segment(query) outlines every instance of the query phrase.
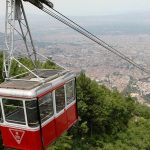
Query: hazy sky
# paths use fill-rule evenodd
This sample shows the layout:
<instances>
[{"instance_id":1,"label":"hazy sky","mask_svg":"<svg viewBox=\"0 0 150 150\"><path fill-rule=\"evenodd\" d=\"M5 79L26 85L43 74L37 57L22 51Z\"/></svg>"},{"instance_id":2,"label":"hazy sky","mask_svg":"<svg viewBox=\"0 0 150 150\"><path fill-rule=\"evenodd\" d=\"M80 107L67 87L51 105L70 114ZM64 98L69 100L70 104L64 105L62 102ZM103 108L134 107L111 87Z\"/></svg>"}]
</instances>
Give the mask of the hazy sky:
<instances>
[{"instance_id":1,"label":"hazy sky","mask_svg":"<svg viewBox=\"0 0 150 150\"><path fill-rule=\"evenodd\" d=\"M120 14L124 13L139 12L150 11L150 0L51 0L54 4L55 9L56 9L60 11L64 14L68 16L89 16L97 15L95 16L101 15ZM5 11L5 1L7 0L0 0L0 16L3 16ZM26 7L24 8L28 9L28 13L38 13L37 9L35 7L31 7L31 6L27 4L25 5Z\"/></svg>"}]
</instances>

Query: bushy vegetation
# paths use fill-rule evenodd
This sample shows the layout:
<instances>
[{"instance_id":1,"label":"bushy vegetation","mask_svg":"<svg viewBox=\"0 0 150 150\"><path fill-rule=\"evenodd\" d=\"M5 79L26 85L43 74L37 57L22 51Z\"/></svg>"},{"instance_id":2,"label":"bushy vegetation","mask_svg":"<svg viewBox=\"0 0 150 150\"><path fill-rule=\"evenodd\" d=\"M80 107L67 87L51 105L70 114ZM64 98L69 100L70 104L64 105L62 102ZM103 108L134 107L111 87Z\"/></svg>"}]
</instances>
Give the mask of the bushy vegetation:
<instances>
[{"instance_id":1,"label":"bushy vegetation","mask_svg":"<svg viewBox=\"0 0 150 150\"><path fill-rule=\"evenodd\" d=\"M56 64L49 60L43 62L38 60L34 63L36 64L36 68L41 69L60 69L60 67L56 65ZM11 65L10 75L13 76L27 72L27 70L19 64L15 60L13 61L12 62L12 67ZM18 60L20 62L27 67L32 70L36 69L35 68L35 64L34 66L32 60L26 57L22 56L23 57L19 57ZM0 53L0 82L3 82L4 80L2 70L3 72L3 53Z\"/></svg>"},{"instance_id":2,"label":"bushy vegetation","mask_svg":"<svg viewBox=\"0 0 150 150\"><path fill-rule=\"evenodd\" d=\"M81 73L77 80L77 88L78 106L80 119L78 123L70 130L63 136L56 141L48 150L63 150L61 149L68 150L150 150L150 108L144 105L139 104L130 97L124 96L117 91L111 91L104 86L99 85L94 81L87 77L86 77L84 73Z\"/></svg>"},{"instance_id":3,"label":"bushy vegetation","mask_svg":"<svg viewBox=\"0 0 150 150\"><path fill-rule=\"evenodd\" d=\"M93 81L89 78L82 72L77 79L77 92L78 110L80 119L79 119L78 123L62 136L53 144L47 150L150 150L150 108L144 105L139 104L129 96L125 96L116 90L112 91L102 85L98 85L95 81ZM38 61L37 63L40 68L52 68L57 69L58 67L50 61L42 62ZM25 71L23 68L19 67L17 63L13 61L12 67L11 74L15 76L17 72L21 73ZM19 59L22 63L27 65L31 70L33 67L32 62L27 58L24 57ZM0 54L0 70L2 70L2 54ZM0 72L0 76L1 82L3 81L2 72Z\"/></svg>"}]
</instances>

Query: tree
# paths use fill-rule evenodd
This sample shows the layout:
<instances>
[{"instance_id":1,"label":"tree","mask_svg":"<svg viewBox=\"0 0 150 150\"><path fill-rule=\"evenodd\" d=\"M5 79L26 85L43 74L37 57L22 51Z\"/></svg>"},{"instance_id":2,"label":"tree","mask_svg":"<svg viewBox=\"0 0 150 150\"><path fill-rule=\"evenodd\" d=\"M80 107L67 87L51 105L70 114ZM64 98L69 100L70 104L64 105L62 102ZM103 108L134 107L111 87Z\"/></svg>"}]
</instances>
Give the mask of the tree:
<instances>
[{"instance_id":1,"label":"tree","mask_svg":"<svg viewBox=\"0 0 150 150\"><path fill-rule=\"evenodd\" d=\"M105 134L114 135L120 131L125 130L127 127L128 122L132 116L134 109L134 101L129 97L125 97L117 91L112 91L108 89L104 86L97 83L89 78L82 72L78 78L77 79L77 97L78 103L79 115L81 119L79 122L77 131L74 133L76 134L83 137L93 137L97 135L99 135L104 136ZM83 127L84 124L84 129Z\"/></svg>"}]
</instances>

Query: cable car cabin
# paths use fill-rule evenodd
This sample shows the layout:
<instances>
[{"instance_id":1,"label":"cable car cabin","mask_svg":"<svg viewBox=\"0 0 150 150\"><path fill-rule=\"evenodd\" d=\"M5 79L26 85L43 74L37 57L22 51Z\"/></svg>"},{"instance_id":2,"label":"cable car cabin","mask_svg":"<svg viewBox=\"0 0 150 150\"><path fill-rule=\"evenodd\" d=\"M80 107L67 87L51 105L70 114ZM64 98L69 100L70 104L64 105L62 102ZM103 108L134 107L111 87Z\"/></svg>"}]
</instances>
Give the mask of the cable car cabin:
<instances>
[{"instance_id":1,"label":"cable car cabin","mask_svg":"<svg viewBox=\"0 0 150 150\"><path fill-rule=\"evenodd\" d=\"M40 83L37 79L33 78L29 75L20 79L7 81L1 84L0 85L0 126L4 146L6 147L24 150L41 150L46 149L48 145L55 141L62 133L70 128L76 122L78 117L77 114L76 98L75 89L75 74L68 72L64 72L60 70L54 70L56 71L48 70L42 70L37 72L39 77L45 79L46 83Z\"/></svg>"}]
</instances>

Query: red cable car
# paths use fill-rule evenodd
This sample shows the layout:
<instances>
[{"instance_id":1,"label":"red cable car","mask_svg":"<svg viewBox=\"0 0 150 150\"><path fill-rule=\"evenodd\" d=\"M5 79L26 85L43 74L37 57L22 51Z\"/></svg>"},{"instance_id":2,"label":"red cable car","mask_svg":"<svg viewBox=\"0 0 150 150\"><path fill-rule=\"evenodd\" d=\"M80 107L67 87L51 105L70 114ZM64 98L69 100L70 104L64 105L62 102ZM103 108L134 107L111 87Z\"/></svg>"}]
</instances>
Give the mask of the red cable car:
<instances>
[{"instance_id":1,"label":"red cable car","mask_svg":"<svg viewBox=\"0 0 150 150\"><path fill-rule=\"evenodd\" d=\"M0 128L2 136L3 144L6 147L23 150L43 150L47 148L49 144L53 142L59 137L67 130L77 121L78 117L77 112L76 93L75 84L76 78L75 74L65 70L61 66L57 64L61 70L54 70L38 69L38 64L39 60L42 62L46 62L45 60L52 60L47 57L37 52L34 45L31 34L27 19L23 5L22 0L6 0L6 10L5 33L5 37L6 49L3 56L3 74L5 78L5 82L0 85ZM20 54L17 54L18 47L17 45L21 43L16 40L19 36L21 37L25 47L19 51L22 53L26 49L25 57L29 59L34 67L32 70L20 62L18 58ZM28 71L21 74L17 73L15 77L11 75L11 68L14 61L18 68L22 67L22 69ZM43 4L49 5L50 9L53 5L47 0L37 2L34 0L29 0L32 4L36 4L43 7Z\"/></svg>"},{"instance_id":2,"label":"red cable car","mask_svg":"<svg viewBox=\"0 0 150 150\"><path fill-rule=\"evenodd\" d=\"M45 149L61 135L67 130L76 122L78 118L77 111L75 85L75 74L67 71L57 70L38 70L38 76L46 82L44 83L39 82L37 78L33 78L31 74L27 76L20 79L14 80L10 80L0 84L0 124L3 142L4 146L17 149L26 150L41 150Z\"/></svg>"}]
</instances>

